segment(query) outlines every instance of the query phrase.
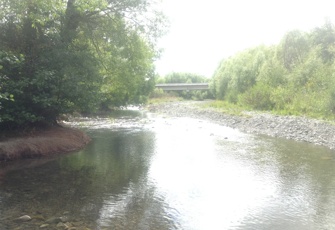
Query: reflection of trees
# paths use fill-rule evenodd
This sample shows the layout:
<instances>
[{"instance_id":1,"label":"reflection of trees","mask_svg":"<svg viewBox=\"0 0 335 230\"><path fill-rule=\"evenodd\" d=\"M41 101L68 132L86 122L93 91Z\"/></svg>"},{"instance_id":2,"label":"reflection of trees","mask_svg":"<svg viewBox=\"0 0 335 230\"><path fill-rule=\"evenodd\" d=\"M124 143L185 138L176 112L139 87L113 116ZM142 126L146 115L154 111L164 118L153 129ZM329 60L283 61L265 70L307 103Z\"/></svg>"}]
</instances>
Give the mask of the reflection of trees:
<instances>
[{"instance_id":1,"label":"reflection of trees","mask_svg":"<svg viewBox=\"0 0 335 230\"><path fill-rule=\"evenodd\" d=\"M131 183L136 183L142 178L148 169L148 160L153 150L151 149L153 138L151 133L138 132L134 133L128 132L117 132L105 131L107 132L94 134L96 137L91 145L86 150L82 152L63 159L60 163L61 167L66 171L80 173L79 177L87 183L84 190L89 196L86 203L89 204L93 200L95 205L100 205L95 212L95 221L99 216L99 212L104 200L105 194L111 194L115 197L126 192Z\"/></svg>"},{"instance_id":2,"label":"reflection of trees","mask_svg":"<svg viewBox=\"0 0 335 230\"><path fill-rule=\"evenodd\" d=\"M85 150L78 154L62 159L60 163L62 168L66 170L76 171L80 171L84 168L92 168L93 172L94 181L105 186L110 184L111 185L119 184L118 188L123 186L121 185L126 185L131 180L137 180L148 170L148 160L152 152L153 138L151 133L146 133L140 132L136 133L126 132L118 133L120 132L107 132L103 134L102 133L92 134L97 136L94 140L92 144L88 146Z\"/></svg>"},{"instance_id":3,"label":"reflection of trees","mask_svg":"<svg viewBox=\"0 0 335 230\"><path fill-rule=\"evenodd\" d=\"M11 173L4 185L4 190L11 192L11 196L4 200L0 208L0 212L23 213L31 215L40 213L47 218L54 216L61 216L65 212L77 219L94 222L100 218L100 212L105 209L107 203L116 203L120 199L124 199L131 200L125 208L128 210L132 209L137 210L136 203L144 201L142 197L134 195L139 186L144 186L141 191L146 194L146 176L149 166L151 154L153 153L154 137L152 133L146 132L117 132L109 131L99 132L93 133L94 141L84 150L78 153L62 157L58 160L52 161L36 168L31 168Z\"/></svg>"},{"instance_id":4,"label":"reflection of trees","mask_svg":"<svg viewBox=\"0 0 335 230\"><path fill-rule=\"evenodd\" d=\"M163 201L156 199L155 190L147 181L147 175L149 168L151 159L154 149L154 138L153 133L127 133L120 134L111 132L107 138L97 138L94 142L94 146L89 146L93 149L89 151L92 157L95 158L92 154L96 155L97 165L98 167L96 171L99 175L99 179L104 180L98 184L103 185L106 196L102 198L102 206L99 213L100 217L98 221L99 225L113 228L132 229L171 229L168 225L168 220L166 223L161 220L164 212Z\"/></svg>"}]
</instances>

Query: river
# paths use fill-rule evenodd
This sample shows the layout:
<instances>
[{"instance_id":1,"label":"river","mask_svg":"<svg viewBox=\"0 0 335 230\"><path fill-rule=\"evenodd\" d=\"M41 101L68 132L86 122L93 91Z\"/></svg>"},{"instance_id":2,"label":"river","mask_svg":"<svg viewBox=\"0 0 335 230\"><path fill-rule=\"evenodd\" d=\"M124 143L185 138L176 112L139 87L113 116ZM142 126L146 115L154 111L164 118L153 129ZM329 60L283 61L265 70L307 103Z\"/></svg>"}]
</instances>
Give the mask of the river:
<instances>
[{"instance_id":1,"label":"river","mask_svg":"<svg viewBox=\"0 0 335 230\"><path fill-rule=\"evenodd\" d=\"M202 230L229 229L233 230L244 229L266 230L285 229L300 230L335 229L335 152L326 148L309 144L282 139L243 133L236 130L206 121L188 118L175 118L143 113L139 111L130 111L113 118L101 119L84 119L70 125L85 129L93 140L84 150L71 154L34 160L28 160L12 163L14 169L7 173L0 182L0 229L97 229L101 230L114 229L138 230L157 229L161 230L170 229ZM33 220L25 221L16 219L28 214Z\"/></svg>"}]
</instances>

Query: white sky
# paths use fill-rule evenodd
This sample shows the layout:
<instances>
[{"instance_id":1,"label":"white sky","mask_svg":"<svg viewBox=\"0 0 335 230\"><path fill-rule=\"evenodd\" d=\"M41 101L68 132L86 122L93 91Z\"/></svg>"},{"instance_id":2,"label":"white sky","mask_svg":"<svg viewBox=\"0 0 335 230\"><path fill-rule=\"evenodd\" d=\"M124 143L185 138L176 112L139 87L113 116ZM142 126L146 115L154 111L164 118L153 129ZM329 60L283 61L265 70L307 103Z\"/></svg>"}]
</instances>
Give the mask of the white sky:
<instances>
[{"instance_id":1,"label":"white sky","mask_svg":"<svg viewBox=\"0 0 335 230\"><path fill-rule=\"evenodd\" d=\"M170 26L169 33L161 39L159 45L163 50L160 60L156 61L156 71L162 76L172 72L189 72L211 77L218 66L221 60L247 48L262 44L277 44L286 32L295 29L299 29L307 31L317 26L323 25L327 16L334 24L335 20L335 0L163 0L163 10L170 21Z\"/></svg>"}]
</instances>

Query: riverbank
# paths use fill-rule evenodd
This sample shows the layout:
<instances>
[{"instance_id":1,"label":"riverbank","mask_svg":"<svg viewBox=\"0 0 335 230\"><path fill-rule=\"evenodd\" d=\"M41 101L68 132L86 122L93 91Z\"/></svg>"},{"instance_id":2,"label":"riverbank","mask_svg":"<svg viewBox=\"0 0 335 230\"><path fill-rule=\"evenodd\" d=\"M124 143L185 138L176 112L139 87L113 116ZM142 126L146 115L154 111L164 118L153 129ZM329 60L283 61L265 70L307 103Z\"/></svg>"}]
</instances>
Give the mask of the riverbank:
<instances>
[{"instance_id":1,"label":"riverbank","mask_svg":"<svg viewBox=\"0 0 335 230\"><path fill-rule=\"evenodd\" d=\"M241 115L232 115L221 112L217 109L202 106L208 102L184 101L174 101L170 102L146 105L146 109L150 112L154 112L176 117L188 117L207 120L245 132L249 133L262 134L270 136L283 138L310 143L327 147L331 149L335 149L335 125L325 121L303 117L295 116L281 116L268 113L254 112L246 111L241 113ZM17 137L13 137L0 140L0 162L24 158L34 158L76 151L87 145L91 139L83 131L75 129L58 126L41 131L37 131L28 135Z\"/></svg>"},{"instance_id":2,"label":"riverbank","mask_svg":"<svg viewBox=\"0 0 335 230\"><path fill-rule=\"evenodd\" d=\"M241 113L241 115L232 115L223 113L214 108L209 108L201 106L208 102L180 101L182 102L169 102L157 104L152 104L147 106L147 110L150 112L161 113L171 116L182 117L188 117L207 120L217 123L249 133L262 134L274 137L278 137L320 145L327 147L331 149L335 149L335 126L326 121L296 116L281 116L268 113L246 111Z\"/></svg>"},{"instance_id":3,"label":"riverbank","mask_svg":"<svg viewBox=\"0 0 335 230\"><path fill-rule=\"evenodd\" d=\"M39 157L71 152L78 150L82 148L90 142L90 137L80 130L58 126L56 127L50 127L44 130L35 131L31 133L18 137L12 137L4 139L0 141L0 162L8 161L17 159L28 158L35 158Z\"/></svg>"}]
</instances>

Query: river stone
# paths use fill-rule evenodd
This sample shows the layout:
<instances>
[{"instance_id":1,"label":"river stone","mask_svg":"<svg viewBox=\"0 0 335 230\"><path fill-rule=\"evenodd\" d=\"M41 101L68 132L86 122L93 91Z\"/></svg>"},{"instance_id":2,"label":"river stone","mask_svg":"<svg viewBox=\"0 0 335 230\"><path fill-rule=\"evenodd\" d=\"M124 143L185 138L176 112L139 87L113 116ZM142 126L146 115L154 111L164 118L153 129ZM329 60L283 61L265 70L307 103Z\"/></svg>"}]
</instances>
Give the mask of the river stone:
<instances>
[{"instance_id":1,"label":"river stone","mask_svg":"<svg viewBox=\"0 0 335 230\"><path fill-rule=\"evenodd\" d=\"M65 224L61 222L60 222L55 226L58 228L68 229L70 227Z\"/></svg>"},{"instance_id":2,"label":"river stone","mask_svg":"<svg viewBox=\"0 0 335 230\"><path fill-rule=\"evenodd\" d=\"M60 221L64 223L69 221L69 217L65 216L63 216L58 219L62 220Z\"/></svg>"},{"instance_id":3,"label":"river stone","mask_svg":"<svg viewBox=\"0 0 335 230\"><path fill-rule=\"evenodd\" d=\"M25 222L26 221L30 221L32 218L28 215L24 215L18 218L17 219L17 220Z\"/></svg>"},{"instance_id":4,"label":"river stone","mask_svg":"<svg viewBox=\"0 0 335 230\"><path fill-rule=\"evenodd\" d=\"M32 217L32 219L41 221L45 221L45 219L43 215L36 215Z\"/></svg>"},{"instance_id":5,"label":"river stone","mask_svg":"<svg viewBox=\"0 0 335 230\"><path fill-rule=\"evenodd\" d=\"M79 227L85 224L84 223L83 221L78 221L76 222L72 222L72 225L76 227Z\"/></svg>"},{"instance_id":6,"label":"river stone","mask_svg":"<svg viewBox=\"0 0 335 230\"><path fill-rule=\"evenodd\" d=\"M48 219L47 218L46 223L51 224L55 224L61 222L61 219L58 217L52 217Z\"/></svg>"},{"instance_id":7,"label":"river stone","mask_svg":"<svg viewBox=\"0 0 335 230\"><path fill-rule=\"evenodd\" d=\"M39 227L41 228L45 228L49 227L49 224L43 224Z\"/></svg>"}]
</instances>

